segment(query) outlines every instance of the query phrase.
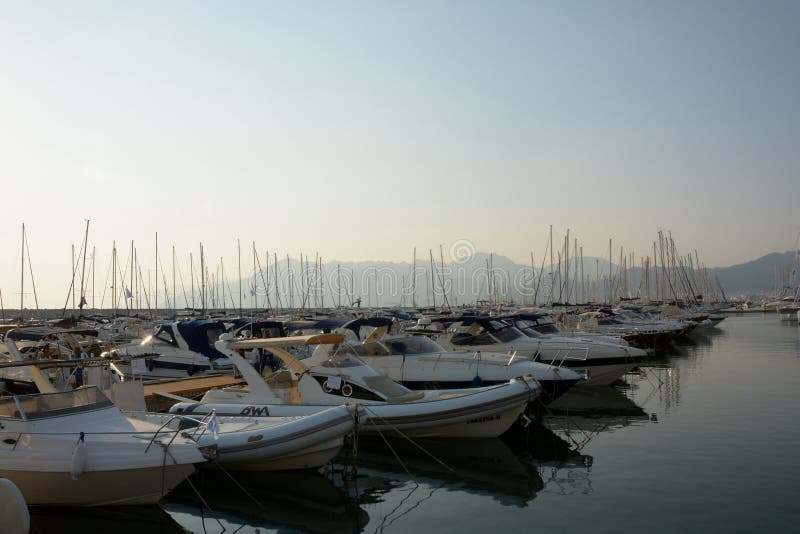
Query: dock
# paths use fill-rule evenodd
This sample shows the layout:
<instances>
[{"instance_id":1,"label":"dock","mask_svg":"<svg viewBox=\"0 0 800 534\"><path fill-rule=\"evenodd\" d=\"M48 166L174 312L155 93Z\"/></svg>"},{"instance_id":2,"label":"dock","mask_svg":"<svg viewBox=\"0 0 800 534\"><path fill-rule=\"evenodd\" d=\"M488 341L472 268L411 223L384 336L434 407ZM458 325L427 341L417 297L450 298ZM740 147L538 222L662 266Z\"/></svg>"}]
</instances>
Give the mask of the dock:
<instances>
[{"instance_id":1,"label":"dock","mask_svg":"<svg viewBox=\"0 0 800 534\"><path fill-rule=\"evenodd\" d=\"M148 411L164 411L178 401L156 394L161 392L188 398L195 398L200 396L210 389L221 388L244 384L244 380L231 374L194 377L179 379L167 379L144 382L144 399Z\"/></svg>"}]
</instances>

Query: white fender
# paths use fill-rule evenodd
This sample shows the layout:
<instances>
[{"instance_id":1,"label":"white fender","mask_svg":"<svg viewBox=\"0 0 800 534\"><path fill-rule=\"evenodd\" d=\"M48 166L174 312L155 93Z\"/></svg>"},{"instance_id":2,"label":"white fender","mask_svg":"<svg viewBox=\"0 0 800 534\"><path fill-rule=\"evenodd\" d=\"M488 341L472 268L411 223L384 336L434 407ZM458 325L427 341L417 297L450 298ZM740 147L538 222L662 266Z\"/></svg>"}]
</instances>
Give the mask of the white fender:
<instances>
[{"instance_id":1,"label":"white fender","mask_svg":"<svg viewBox=\"0 0 800 534\"><path fill-rule=\"evenodd\" d=\"M83 432L73 449L70 469L70 473L74 481L77 480L81 474L85 471L87 459L87 452Z\"/></svg>"},{"instance_id":2,"label":"white fender","mask_svg":"<svg viewBox=\"0 0 800 534\"><path fill-rule=\"evenodd\" d=\"M2 524L2 532L10 534L28 534L30 526L30 517L26 502L22 494L15 484L8 479L0 478L0 524Z\"/></svg>"}]
</instances>

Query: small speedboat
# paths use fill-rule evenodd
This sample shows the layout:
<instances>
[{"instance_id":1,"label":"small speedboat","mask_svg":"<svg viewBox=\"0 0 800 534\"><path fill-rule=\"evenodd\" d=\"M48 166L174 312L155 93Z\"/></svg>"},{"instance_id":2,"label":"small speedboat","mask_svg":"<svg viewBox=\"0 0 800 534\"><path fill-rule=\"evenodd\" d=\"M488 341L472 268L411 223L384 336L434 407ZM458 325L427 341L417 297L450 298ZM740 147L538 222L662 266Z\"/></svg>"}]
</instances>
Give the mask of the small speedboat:
<instances>
[{"instance_id":1,"label":"small speedboat","mask_svg":"<svg viewBox=\"0 0 800 534\"><path fill-rule=\"evenodd\" d=\"M298 417L277 417L217 416L213 414L201 418L149 412L125 414L141 423L182 431L227 469L257 471L317 468L327 464L341 449L346 435L355 431L359 419L356 407L336 406L309 415Z\"/></svg>"},{"instance_id":2,"label":"small speedboat","mask_svg":"<svg viewBox=\"0 0 800 534\"><path fill-rule=\"evenodd\" d=\"M231 371L232 363L214 348L213 343L227 329L224 323L214 320L192 320L190 321L177 321L159 326L154 333L136 342L125 344L103 354L106 358L115 360L114 364L120 375L146 379L181 378L198 374L211 374ZM141 368L137 370L134 363L137 359L142 363Z\"/></svg>"},{"instance_id":3,"label":"small speedboat","mask_svg":"<svg viewBox=\"0 0 800 534\"><path fill-rule=\"evenodd\" d=\"M29 505L55 505L88 506L155 503L194 471L194 464L206 461L194 441L173 430L143 431L132 423L102 392L92 386L70 391L13 396L0 399L0 476L8 479L18 486Z\"/></svg>"},{"instance_id":4,"label":"small speedboat","mask_svg":"<svg viewBox=\"0 0 800 534\"><path fill-rule=\"evenodd\" d=\"M450 352L434 341L424 336L410 335L385 337L378 341L345 344L340 347L340 351L349 350L374 369L385 373L394 380L413 390L440 389L458 389L503 384L514 378L529 375L538 381L542 392L539 398L543 404L548 404L577 384L589 378L566 367L546 364L504 353L480 351L462 351Z\"/></svg>"},{"instance_id":5,"label":"small speedboat","mask_svg":"<svg viewBox=\"0 0 800 534\"><path fill-rule=\"evenodd\" d=\"M488 317L465 316L434 319L451 325L450 331L440 335L436 340L446 349L456 351L506 352L519 358L524 358L550 365L564 367L587 374L589 379L580 383L579 387L609 385L637 367L647 356L646 352L638 348L616 344L549 336L537 338L528 337L512 324L499 319Z\"/></svg>"}]
</instances>

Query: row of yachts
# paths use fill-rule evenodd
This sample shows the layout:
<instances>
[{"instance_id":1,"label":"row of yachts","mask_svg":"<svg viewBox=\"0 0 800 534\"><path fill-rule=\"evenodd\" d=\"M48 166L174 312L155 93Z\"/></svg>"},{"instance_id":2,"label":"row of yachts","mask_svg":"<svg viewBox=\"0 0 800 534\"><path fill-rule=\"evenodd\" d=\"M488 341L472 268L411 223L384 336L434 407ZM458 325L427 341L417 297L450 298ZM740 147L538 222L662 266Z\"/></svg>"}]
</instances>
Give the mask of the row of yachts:
<instances>
[{"instance_id":1,"label":"row of yachts","mask_svg":"<svg viewBox=\"0 0 800 534\"><path fill-rule=\"evenodd\" d=\"M462 439L498 437L515 425L524 424L570 389L609 385L642 364L648 353L615 330L602 328L607 316L630 324L627 332L654 331L685 335L711 319L658 320L644 317L634 326L631 310L592 311L593 331L559 332L549 314L520 311L506 315L471 314L410 317L387 313L369 317L333 316L289 320L229 318L162 321L138 341L109 339L107 323L85 321L67 326L44 325L7 327L0 353L0 375L4 396L0 398L0 476L14 482L29 505L87 506L154 503L198 469L251 472L316 468L327 464L345 445L357 450L359 436ZM198 397L175 394L174 384L205 381L223 379ZM147 397L169 401L169 411L149 411Z\"/></svg>"}]
</instances>

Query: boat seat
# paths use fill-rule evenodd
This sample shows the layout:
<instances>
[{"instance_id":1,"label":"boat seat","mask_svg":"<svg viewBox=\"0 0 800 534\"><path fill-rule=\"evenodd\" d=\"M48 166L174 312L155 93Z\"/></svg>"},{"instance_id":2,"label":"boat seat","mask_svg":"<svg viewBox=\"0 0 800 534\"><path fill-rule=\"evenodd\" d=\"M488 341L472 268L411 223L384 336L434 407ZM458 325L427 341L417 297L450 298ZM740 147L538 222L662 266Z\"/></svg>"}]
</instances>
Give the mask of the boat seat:
<instances>
[{"instance_id":1,"label":"boat seat","mask_svg":"<svg viewBox=\"0 0 800 534\"><path fill-rule=\"evenodd\" d=\"M410 391L409 393L402 395L390 397L386 399L388 403L393 404L405 403L418 401L424 398L425 395L424 392L418 391Z\"/></svg>"}]
</instances>

